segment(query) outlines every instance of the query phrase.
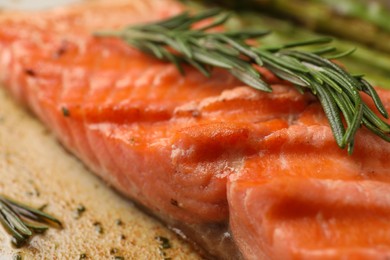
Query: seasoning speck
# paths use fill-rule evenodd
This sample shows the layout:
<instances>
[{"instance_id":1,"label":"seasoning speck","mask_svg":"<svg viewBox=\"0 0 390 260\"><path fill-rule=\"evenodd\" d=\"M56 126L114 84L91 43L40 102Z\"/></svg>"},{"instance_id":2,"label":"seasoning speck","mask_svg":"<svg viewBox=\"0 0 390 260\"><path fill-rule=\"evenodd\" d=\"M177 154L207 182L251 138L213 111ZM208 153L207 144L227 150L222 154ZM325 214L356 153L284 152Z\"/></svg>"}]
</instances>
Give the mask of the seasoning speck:
<instances>
[{"instance_id":1,"label":"seasoning speck","mask_svg":"<svg viewBox=\"0 0 390 260\"><path fill-rule=\"evenodd\" d=\"M25 69L25 72L28 76L35 77L36 75L35 71L31 69Z\"/></svg>"},{"instance_id":2,"label":"seasoning speck","mask_svg":"<svg viewBox=\"0 0 390 260\"><path fill-rule=\"evenodd\" d=\"M13 260L22 260L22 256L19 252L14 255L13 256Z\"/></svg>"},{"instance_id":3,"label":"seasoning speck","mask_svg":"<svg viewBox=\"0 0 390 260\"><path fill-rule=\"evenodd\" d=\"M54 58L59 58L64 55L67 51L68 49L68 45L67 41L63 41L61 44L61 45L56 51L54 55Z\"/></svg>"},{"instance_id":4,"label":"seasoning speck","mask_svg":"<svg viewBox=\"0 0 390 260\"><path fill-rule=\"evenodd\" d=\"M80 204L81 205L78 205L75 211L75 217L74 215L75 219L76 219L80 218L83 213L83 211L84 213L86 209L85 206L84 206Z\"/></svg>"},{"instance_id":5,"label":"seasoning speck","mask_svg":"<svg viewBox=\"0 0 390 260\"><path fill-rule=\"evenodd\" d=\"M26 192L27 195L31 197L32 196L40 197L38 196L40 196L40 192L36 189L33 190L35 191L30 191Z\"/></svg>"},{"instance_id":6,"label":"seasoning speck","mask_svg":"<svg viewBox=\"0 0 390 260\"><path fill-rule=\"evenodd\" d=\"M113 248L110 250L110 254L113 255L118 253L119 252L117 248Z\"/></svg>"},{"instance_id":7,"label":"seasoning speck","mask_svg":"<svg viewBox=\"0 0 390 260\"><path fill-rule=\"evenodd\" d=\"M115 255L114 260L124 260L124 257L122 256L116 256Z\"/></svg>"},{"instance_id":8,"label":"seasoning speck","mask_svg":"<svg viewBox=\"0 0 390 260\"><path fill-rule=\"evenodd\" d=\"M193 110L192 113L191 113L194 118L196 118L200 117L200 111L198 110Z\"/></svg>"},{"instance_id":9,"label":"seasoning speck","mask_svg":"<svg viewBox=\"0 0 390 260\"><path fill-rule=\"evenodd\" d=\"M70 110L69 112L68 108L64 107L61 108L63 116L65 117L69 117L70 115Z\"/></svg>"},{"instance_id":10,"label":"seasoning speck","mask_svg":"<svg viewBox=\"0 0 390 260\"><path fill-rule=\"evenodd\" d=\"M170 240L167 238L162 236L158 236L154 238L156 239L156 240L160 242L160 247L163 249L167 249L171 248Z\"/></svg>"},{"instance_id":11,"label":"seasoning speck","mask_svg":"<svg viewBox=\"0 0 390 260\"><path fill-rule=\"evenodd\" d=\"M171 205L176 206L174 207L179 207L179 204L177 200L173 199L170 200Z\"/></svg>"},{"instance_id":12,"label":"seasoning speck","mask_svg":"<svg viewBox=\"0 0 390 260\"><path fill-rule=\"evenodd\" d=\"M124 224L123 223L121 219L118 219L115 221L116 225L120 226Z\"/></svg>"},{"instance_id":13,"label":"seasoning speck","mask_svg":"<svg viewBox=\"0 0 390 260\"><path fill-rule=\"evenodd\" d=\"M103 232L103 228L100 222L96 222L92 225L94 225L95 229L96 232L100 234L101 234L105 233Z\"/></svg>"},{"instance_id":14,"label":"seasoning speck","mask_svg":"<svg viewBox=\"0 0 390 260\"><path fill-rule=\"evenodd\" d=\"M129 140L130 144L135 144L136 143L136 139L133 137L132 136Z\"/></svg>"},{"instance_id":15,"label":"seasoning speck","mask_svg":"<svg viewBox=\"0 0 390 260\"><path fill-rule=\"evenodd\" d=\"M88 258L86 257L88 256L84 253L80 254L79 258L80 260Z\"/></svg>"}]
</instances>

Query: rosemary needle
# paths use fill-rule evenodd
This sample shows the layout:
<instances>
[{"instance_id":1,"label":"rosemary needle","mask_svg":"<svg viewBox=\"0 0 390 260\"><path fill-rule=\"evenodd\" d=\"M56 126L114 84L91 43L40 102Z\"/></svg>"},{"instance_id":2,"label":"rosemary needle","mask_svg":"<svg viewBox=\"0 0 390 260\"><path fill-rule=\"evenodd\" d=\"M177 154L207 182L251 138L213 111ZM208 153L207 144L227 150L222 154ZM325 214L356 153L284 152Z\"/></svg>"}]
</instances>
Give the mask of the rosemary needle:
<instances>
[{"instance_id":1,"label":"rosemary needle","mask_svg":"<svg viewBox=\"0 0 390 260\"><path fill-rule=\"evenodd\" d=\"M390 142L390 125L374 113L363 101L360 94L365 93L371 97L378 111L384 118L388 118L388 114L376 92L372 86L360 76L353 76L330 60L350 55L354 50L326 57L335 51L335 47L327 46L310 52L294 49L298 47L330 43L333 39L327 38L314 39L300 42L294 42L282 45L256 47L248 44L247 40L262 37L268 34L268 30L227 32L214 32L209 30L225 23L229 18L229 14L222 13L220 9L212 9L192 15L186 12L165 20L152 23L130 26L118 31L106 31L96 32L94 36L103 37L117 37L134 47L159 59L169 61L176 65L179 71L184 74L183 63L189 64L208 77L212 74L212 67L218 67L228 70L233 76L249 86L262 91L271 92L272 88L264 81L255 66L265 67L278 77L293 84L300 92L309 91L318 98L327 117L335 139L339 147L348 149L350 155L353 151L355 134L362 125L386 141ZM209 18L215 18L208 25L195 29L194 24Z\"/></svg>"},{"instance_id":2,"label":"rosemary needle","mask_svg":"<svg viewBox=\"0 0 390 260\"><path fill-rule=\"evenodd\" d=\"M43 233L47 230L49 226L54 224L60 227L62 226L61 222L57 219L50 215L40 210L35 209L0 195L0 221L7 230L13 236L12 243L17 247L22 246L28 242L31 237L35 234Z\"/></svg>"}]
</instances>

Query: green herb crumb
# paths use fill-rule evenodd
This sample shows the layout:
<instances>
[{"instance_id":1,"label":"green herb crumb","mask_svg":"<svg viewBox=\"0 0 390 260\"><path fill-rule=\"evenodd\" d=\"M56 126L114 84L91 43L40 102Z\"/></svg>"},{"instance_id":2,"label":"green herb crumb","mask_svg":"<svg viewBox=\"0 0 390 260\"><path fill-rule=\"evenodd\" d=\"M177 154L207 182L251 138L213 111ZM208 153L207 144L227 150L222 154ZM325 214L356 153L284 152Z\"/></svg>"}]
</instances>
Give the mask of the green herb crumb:
<instances>
[{"instance_id":1,"label":"green herb crumb","mask_svg":"<svg viewBox=\"0 0 390 260\"><path fill-rule=\"evenodd\" d=\"M116 248L113 248L110 250L110 254L113 255L118 253L120 251Z\"/></svg>"},{"instance_id":2,"label":"green herb crumb","mask_svg":"<svg viewBox=\"0 0 390 260\"><path fill-rule=\"evenodd\" d=\"M74 213L75 213L74 215L76 219L80 218L84 211L85 213L86 209L84 205L80 204L81 205L78 205Z\"/></svg>"},{"instance_id":3,"label":"green herb crumb","mask_svg":"<svg viewBox=\"0 0 390 260\"><path fill-rule=\"evenodd\" d=\"M19 252L14 255L13 256L13 260L22 260L22 256Z\"/></svg>"},{"instance_id":4,"label":"green herb crumb","mask_svg":"<svg viewBox=\"0 0 390 260\"><path fill-rule=\"evenodd\" d=\"M93 224L95 228L95 231L100 234L103 234L104 233L103 228L100 222L97 222L93 223Z\"/></svg>"},{"instance_id":5,"label":"green herb crumb","mask_svg":"<svg viewBox=\"0 0 390 260\"><path fill-rule=\"evenodd\" d=\"M63 116L65 117L69 117L70 116L70 112L68 108L64 107L61 108Z\"/></svg>"},{"instance_id":6,"label":"green herb crumb","mask_svg":"<svg viewBox=\"0 0 390 260\"><path fill-rule=\"evenodd\" d=\"M163 249L168 249L172 247L169 239L165 237L161 236L156 236L155 239L160 242L160 247Z\"/></svg>"}]
</instances>

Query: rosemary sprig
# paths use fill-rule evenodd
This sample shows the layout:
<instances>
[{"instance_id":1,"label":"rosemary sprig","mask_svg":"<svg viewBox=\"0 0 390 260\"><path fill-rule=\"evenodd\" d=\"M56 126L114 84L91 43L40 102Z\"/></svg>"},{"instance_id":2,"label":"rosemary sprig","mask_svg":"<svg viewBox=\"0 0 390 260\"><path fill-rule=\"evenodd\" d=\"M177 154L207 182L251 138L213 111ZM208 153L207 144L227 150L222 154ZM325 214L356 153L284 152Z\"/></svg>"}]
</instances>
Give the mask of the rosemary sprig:
<instances>
[{"instance_id":1,"label":"rosemary sprig","mask_svg":"<svg viewBox=\"0 0 390 260\"><path fill-rule=\"evenodd\" d=\"M225 23L229 18L229 14L223 14L218 8L192 15L186 12L165 20L153 23L131 26L118 31L103 31L94 33L99 37L118 37L132 46L159 59L169 61L176 65L179 71L184 74L183 63L190 64L208 77L212 74L212 68L217 67L225 69L242 82L256 89L268 92L272 91L271 87L264 81L255 66L263 66L280 78L291 83L302 92L309 91L317 97L323 107L338 146L343 149L347 147L349 154L353 152L355 134L363 124L370 130L383 139L390 142L390 125L372 111L363 101L360 94L365 93L371 97L382 117L388 118L388 114L376 92L372 86L360 76L353 76L336 64L330 61L351 54L354 50L324 58L336 49L330 46L313 51L296 50L295 48L304 46L330 43L333 39L323 38L300 42L295 42L277 46L267 46L255 47L246 42L250 39L254 39L267 35L269 31L214 32L209 30ZM202 27L195 29L194 25L199 22L213 17L213 21Z\"/></svg>"},{"instance_id":2,"label":"rosemary sprig","mask_svg":"<svg viewBox=\"0 0 390 260\"><path fill-rule=\"evenodd\" d=\"M31 237L35 234L40 234L46 231L50 227L47 225L56 225L62 228L62 225L60 221L54 217L40 210L35 209L28 206L5 197L0 195L0 221L7 230L12 236L12 242L16 247L20 247L27 243Z\"/></svg>"}]
</instances>

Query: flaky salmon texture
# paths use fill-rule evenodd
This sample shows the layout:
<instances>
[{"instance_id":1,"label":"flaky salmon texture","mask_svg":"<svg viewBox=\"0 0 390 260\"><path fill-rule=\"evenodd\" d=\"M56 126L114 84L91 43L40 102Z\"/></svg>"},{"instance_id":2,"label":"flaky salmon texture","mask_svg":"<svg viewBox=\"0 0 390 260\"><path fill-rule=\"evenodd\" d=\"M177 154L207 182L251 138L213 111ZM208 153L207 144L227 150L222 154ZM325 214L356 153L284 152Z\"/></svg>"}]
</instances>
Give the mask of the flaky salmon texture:
<instances>
[{"instance_id":1,"label":"flaky salmon texture","mask_svg":"<svg viewBox=\"0 0 390 260\"><path fill-rule=\"evenodd\" d=\"M17 100L26 105L53 131L64 146L78 157L94 172L122 193L135 201L197 243L213 256L228 259L390 259L390 145L363 128L357 133L354 154L350 156L336 145L330 128L320 105L312 96L300 94L265 71L264 76L273 88L273 93L264 93L244 86L222 70L215 70L210 80L191 68L186 68L186 76L181 76L173 65L160 62L133 49L119 40L93 37L92 32L96 30L119 28L127 25L165 18L182 11L183 7L175 1L145 0L141 1L121 1L91 2L76 7L36 14L2 15L0 29L0 66L1 82ZM387 109L390 110L390 92L377 89Z\"/></svg>"}]
</instances>

